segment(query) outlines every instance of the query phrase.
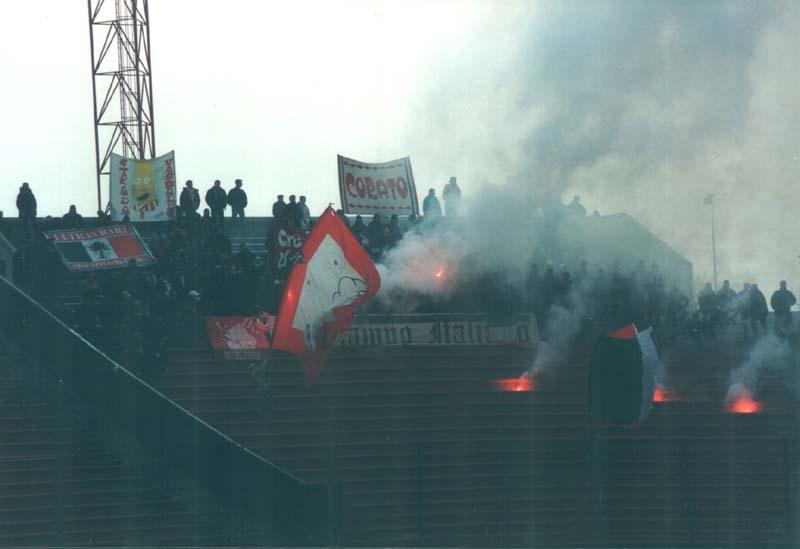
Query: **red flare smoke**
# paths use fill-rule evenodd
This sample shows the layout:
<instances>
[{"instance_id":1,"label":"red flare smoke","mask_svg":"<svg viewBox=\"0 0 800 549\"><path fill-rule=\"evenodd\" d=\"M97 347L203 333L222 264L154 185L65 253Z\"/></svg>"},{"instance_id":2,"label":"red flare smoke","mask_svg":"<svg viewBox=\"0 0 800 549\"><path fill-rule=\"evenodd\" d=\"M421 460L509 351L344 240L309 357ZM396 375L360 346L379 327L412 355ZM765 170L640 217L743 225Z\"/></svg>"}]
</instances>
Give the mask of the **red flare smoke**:
<instances>
[{"instance_id":1,"label":"red flare smoke","mask_svg":"<svg viewBox=\"0 0 800 549\"><path fill-rule=\"evenodd\" d=\"M492 382L492 386L495 391L504 392L529 392L535 390L534 380L529 377L519 377L521 378L501 379L495 380Z\"/></svg>"},{"instance_id":2,"label":"red flare smoke","mask_svg":"<svg viewBox=\"0 0 800 549\"><path fill-rule=\"evenodd\" d=\"M763 405L754 399L750 391L744 385L736 384L730 387L726 400L726 411L730 413L747 414L757 413L762 411Z\"/></svg>"},{"instance_id":3,"label":"red flare smoke","mask_svg":"<svg viewBox=\"0 0 800 549\"><path fill-rule=\"evenodd\" d=\"M653 402L677 402L681 400L679 396L675 392L665 388L657 384L654 391Z\"/></svg>"}]
</instances>

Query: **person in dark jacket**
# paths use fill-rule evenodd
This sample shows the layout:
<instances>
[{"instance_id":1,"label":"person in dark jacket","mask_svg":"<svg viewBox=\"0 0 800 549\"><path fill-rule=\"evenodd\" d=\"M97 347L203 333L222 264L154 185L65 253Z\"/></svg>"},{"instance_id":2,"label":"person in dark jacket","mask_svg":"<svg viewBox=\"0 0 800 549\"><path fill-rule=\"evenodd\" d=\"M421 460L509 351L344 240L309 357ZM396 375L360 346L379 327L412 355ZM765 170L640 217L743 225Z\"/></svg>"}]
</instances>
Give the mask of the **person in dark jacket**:
<instances>
[{"instance_id":1,"label":"person in dark jacket","mask_svg":"<svg viewBox=\"0 0 800 549\"><path fill-rule=\"evenodd\" d=\"M737 294L736 291L731 288L729 280L725 280L721 289L717 293L717 301L720 312L726 322L730 322L735 314L735 302Z\"/></svg>"},{"instance_id":2,"label":"person in dark jacket","mask_svg":"<svg viewBox=\"0 0 800 549\"><path fill-rule=\"evenodd\" d=\"M389 222L388 231L388 246L393 247L397 245L403 236L403 232L399 224L399 219L397 215L393 214L390 218Z\"/></svg>"},{"instance_id":3,"label":"person in dark jacket","mask_svg":"<svg viewBox=\"0 0 800 549\"><path fill-rule=\"evenodd\" d=\"M793 293L787 289L787 284L785 280L781 280L779 289L772 294L770 303L775 313L775 321L782 326L787 326L792 323L791 308L797 301Z\"/></svg>"},{"instance_id":4,"label":"person in dark jacket","mask_svg":"<svg viewBox=\"0 0 800 549\"><path fill-rule=\"evenodd\" d=\"M27 182L24 182L20 188L17 196L16 203L21 223L27 237L33 235L33 230L36 222L37 210L37 203L34 195Z\"/></svg>"},{"instance_id":5,"label":"person in dark jacket","mask_svg":"<svg viewBox=\"0 0 800 549\"><path fill-rule=\"evenodd\" d=\"M290 195L289 202L286 207L285 212L286 223L289 227L300 228L302 216L302 211L299 204L297 203L295 195Z\"/></svg>"},{"instance_id":6,"label":"person in dark jacket","mask_svg":"<svg viewBox=\"0 0 800 549\"><path fill-rule=\"evenodd\" d=\"M767 325L768 307L765 297L758 287L755 283L750 286L749 312L748 310L753 335L758 335L758 329L757 325L760 324L764 332L767 333Z\"/></svg>"},{"instance_id":7,"label":"person in dark jacket","mask_svg":"<svg viewBox=\"0 0 800 549\"><path fill-rule=\"evenodd\" d=\"M111 224L110 215L106 214L103 210L98 210L96 216L96 227L103 227Z\"/></svg>"},{"instance_id":8,"label":"person in dark jacket","mask_svg":"<svg viewBox=\"0 0 800 549\"><path fill-rule=\"evenodd\" d=\"M429 192L423 202L423 213L425 220L436 220L442 217L442 212L440 204L437 197L435 195L435 189L429 189Z\"/></svg>"},{"instance_id":9,"label":"person in dark jacket","mask_svg":"<svg viewBox=\"0 0 800 549\"><path fill-rule=\"evenodd\" d=\"M68 229L75 229L79 228L83 226L83 219L81 215L77 211L75 205L70 205L68 213L64 214L62 217L62 224L63 228Z\"/></svg>"},{"instance_id":10,"label":"person in dark jacket","mask_svg":"<svg viewBox=\"0 0 800 549\"><path fill-rule=\"evenodd\" d=\"M366 234L366 226L363 221L362 216L357 214L351 229L354 235L363 246L365 244Z\"/></svg>"},{"instance_id":11,"label":"person in dark jacket","mask_svg":"<svg viewBox=\"0 0 800 549\"><path fill-rule=\"evenodd\" d=\"M193 183L191 180L187 180L179 198L179 203L181 211L181 215L186 219L192 219L200 206L200 199L198 191L193 187Z\"/></svg>"},{"instance_id":12,"label":"person in dark jacket","mask_svg":"<svg viewBox=\"0 0 800 549\"><path fill-rule=\"evenodd\" d=\"M284 199L284 195L280 194L281 195L277 195L277 200L272 206L272 215L275 221L279 223L285 223L285 210L287 205Z\"/></svg>"},{"instance_id":13,"label":"person in dark jacket","mask_svg":"<svg viewBox=\"0 0 800 549\"><path fill-rule=\"evenodd\" d=\"M386 244L387 240L387 230L383 223L380 214L375 214L367 228L367 237L369 242L368 251L373 257L378 257L382 252L383 248Z\"/></svg>"},{"instance_id":14,"label":"person in dark jacket","mask_svg":"<svg viewBox=\"0 0 800 549\"><path fill-rule=\"evenodd\" d=\"M336 210L336 212L339 217L345 225L349 228L352 227L348 218L344 213L342 209L340 209Z\"/></svg>"},{"instance_id":15,"label":"person in dark jacket","mask_svg":"<svg viewBox=\"0 0 800 549\"><path fill-rule=\"evenodd\" d=\"M37 213L37 203L34 195L27 182L24 182L20 188L16 201L16 205L18 209L20 219L31 219L36 217Z\"/></svg>"},{"instance_id":16,"label":"person in dark jacket","mask_svg":"<svg viewBox=\"0 0 800 549\"><path fill-rule=\"evenodd\" d=\"M705 327L710 328L715 318L717 309L717 296L712 288L711 283L706 283L703 289L698 295L698 307L699 309L701 322Z\"/></svg>"},{"instance_id":17,"label":"person in dark jacket","mask_svg":"<svg viewBox=\"0 0 800 549\"><path fill-rule=\"evenodd\" d=\"M211 218L221 224L224 218L224 211L227 206L227 193L221 186L220 180L215 180L212 188L208 189L205 198L206 204L210 207Z\"/></svg>"},{"instance_id":18,"label":"person in dark jacket","mask_svg":"<svg viewBox=\"0 0 800 549\"><path fill-rule=\"evenodd\" d=\"M238 217L240 220L245 218L244 210L247 205L247 196L245 191L241 188L243 183L241 179L235 179L235 187L228 192L228 203L232 209L231 217L234 221Z\"/></svg>"},{"instance_id":19,"label":"person in dark jacket","mask_svg":"<svg viewBox=\"0 0 800 549\"><path fill-rule=\"evenodd\" d=\"M310 228L311 224L311 220L310 211L307 205L305 196L300 196L298 206L300 210L300 228L305 229Z\"/></svg>"}]
</instances>

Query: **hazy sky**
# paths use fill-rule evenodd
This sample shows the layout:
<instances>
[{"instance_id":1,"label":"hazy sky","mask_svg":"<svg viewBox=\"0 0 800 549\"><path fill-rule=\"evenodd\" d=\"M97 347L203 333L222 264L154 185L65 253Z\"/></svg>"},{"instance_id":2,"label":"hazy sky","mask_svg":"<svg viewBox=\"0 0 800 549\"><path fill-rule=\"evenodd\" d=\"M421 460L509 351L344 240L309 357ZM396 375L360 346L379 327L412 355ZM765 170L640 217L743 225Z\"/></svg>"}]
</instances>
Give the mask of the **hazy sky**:
<instances>
[{"instance_id":1,"label":"hazy sky","mask_svg":"<svg viewBox=\"0 0 800 549\"><path fill-rule=\"evenodd\" d=\"M410 155L421 196L430 185L440 190L450 175L457 175L464 193L477 193L485 183L511 185L519 195L556 196L566 201L578 193L589 211L630 213L694 263L696 275L705 280L711 274L709 212L702 198L713 191L717 197L717 246L720 277L737 284L751 279L770 289L783 277L797 290L800 242L794 223L799 150L800 100L797 54L800 49L800 6L795 2L509 2L430 1L424 2L299 2L150 0L157 152L175 150L179 182L191 178L203 190L219 177L227 188L237 176L244 180L252 215L266 214L277 192L307 194L313 212L338 201L336 153L372 162ZM86 213L96 210L88 24L85 1L15 2L5 6L0 58L3 77L0 144L0 210L15 216L14 198L21 181L29 181L38 198L40 214L62 214L70 202Z\"/></svg>"}]
</instances>

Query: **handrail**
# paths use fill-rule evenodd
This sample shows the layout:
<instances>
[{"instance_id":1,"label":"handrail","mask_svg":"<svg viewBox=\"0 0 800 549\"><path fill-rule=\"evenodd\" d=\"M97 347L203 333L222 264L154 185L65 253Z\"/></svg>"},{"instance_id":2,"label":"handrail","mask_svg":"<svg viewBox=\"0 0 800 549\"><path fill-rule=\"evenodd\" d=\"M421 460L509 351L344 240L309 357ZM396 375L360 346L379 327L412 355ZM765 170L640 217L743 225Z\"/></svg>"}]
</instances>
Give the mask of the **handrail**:
<instances>
[{"instance_id":1,"label":"handrail","mask_svg":"<svg viewBox=\"0 0 800 549\"><path fill-rule=\"evenodd\" d=\"M165 479L181 479L197 484L213 496L215 501L242 524L253 525L241 535L258 544L297 544L320 543L329 534L326 519L329 487L309 485L249 450L182 407L117 363L0 275L0 331L17 344L39 367L54 376L61 387L88 405L91 423L103 434L105 426L133 438Z\"/></svg>"}]
</instances>

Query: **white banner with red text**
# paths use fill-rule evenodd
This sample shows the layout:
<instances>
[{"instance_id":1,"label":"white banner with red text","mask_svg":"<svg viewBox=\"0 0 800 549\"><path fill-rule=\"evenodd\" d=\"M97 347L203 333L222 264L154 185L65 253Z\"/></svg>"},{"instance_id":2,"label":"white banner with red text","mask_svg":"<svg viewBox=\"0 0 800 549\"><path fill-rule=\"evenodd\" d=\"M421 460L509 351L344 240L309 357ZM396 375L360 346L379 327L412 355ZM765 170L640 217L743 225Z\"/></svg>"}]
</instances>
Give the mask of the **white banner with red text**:
<instances>
[{"instance_id":1,"label":"white banner with red text","mask_svg":"<svg viewBox=\"0 0 800 549\"><path fill-rule=\"evenodd\" d=\"M395 215L407 216L413 214L418 215L419 210L415 185L409 157L382 163L366 163L338 155L338 164L341 204L344 214L365 214L369 215L380 214L385 218Z\"/></svg>"}]
</instances>

